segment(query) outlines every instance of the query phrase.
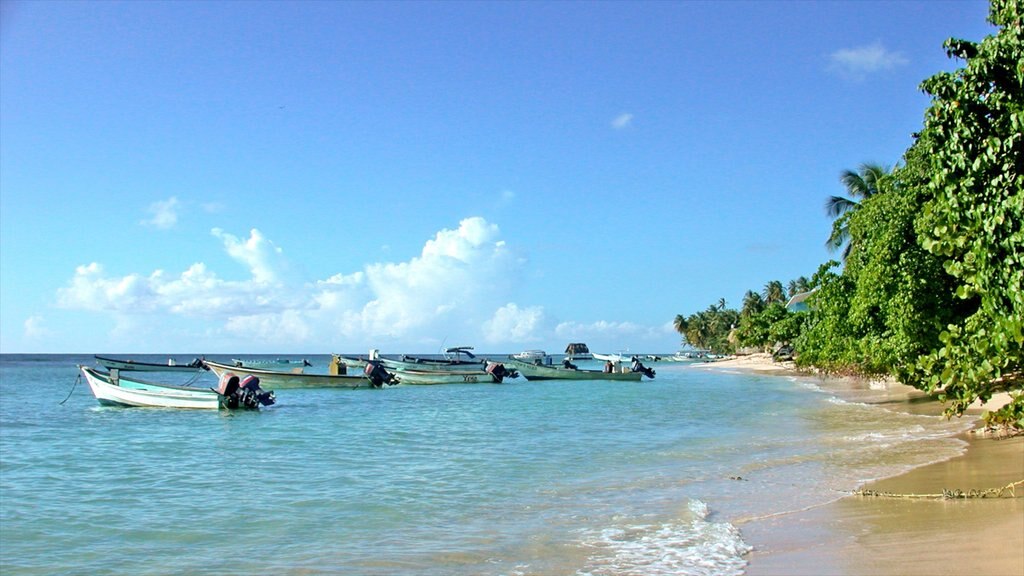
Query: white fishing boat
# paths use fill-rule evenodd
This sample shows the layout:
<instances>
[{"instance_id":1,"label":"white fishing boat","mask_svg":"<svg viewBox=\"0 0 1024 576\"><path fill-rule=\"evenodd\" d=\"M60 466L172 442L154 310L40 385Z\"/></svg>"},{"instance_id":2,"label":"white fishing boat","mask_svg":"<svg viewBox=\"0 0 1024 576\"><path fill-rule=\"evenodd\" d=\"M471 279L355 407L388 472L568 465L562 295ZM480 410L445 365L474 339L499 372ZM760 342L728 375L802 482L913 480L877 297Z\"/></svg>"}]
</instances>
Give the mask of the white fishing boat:
<instances>
[{"instance_id":1,"label":"white fishing boat","mask_svg":"<svg viewBox=\"0 0 1024 576\"><path fill-rule=\"evenodd\" d=\"M246 408L255 409L275 403L274 393L262 391L258 379L242 382L238 378L222 380L218 389L181 386L146 381L122 374L117 368L106 373L87 366L78 365L92 392L101 405L111 406L194 409Z\"/></svg>"},{"instance_id":2,"label":"white fishing boat","mask_svg":"<svg viewBox=\"0 0 1024 576\"><path fill-rule=\"evenodd\" d=\"M625 362L630 362L632 357L631 355L624 355L621 353L609 354L593 353L591 358L602 361L609 361L615 364L619 364Z\"/></svg>"}]
</instances>

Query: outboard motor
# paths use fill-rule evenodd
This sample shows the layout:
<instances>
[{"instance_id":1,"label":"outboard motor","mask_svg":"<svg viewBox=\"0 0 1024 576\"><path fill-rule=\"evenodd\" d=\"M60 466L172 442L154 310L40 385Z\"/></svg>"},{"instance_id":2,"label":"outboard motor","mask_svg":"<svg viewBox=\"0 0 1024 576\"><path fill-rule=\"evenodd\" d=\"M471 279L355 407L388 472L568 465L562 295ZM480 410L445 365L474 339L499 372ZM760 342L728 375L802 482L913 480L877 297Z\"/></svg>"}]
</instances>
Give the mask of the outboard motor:
<instances>
[{"instance_id":1,"label":"outboard motor","mask_svg":"<svg viewBox=\"0 0 1024 576\"><path fill-rule=\"evenodd\" d=\"M487 364L485 371L491 375L497 383L502 383L504 378L514 378L518 377L518 371L506 369L503 364L495 363L492 362Z\"/></svg>"},{"instance_id":2,"label":"outboard motor","mask_svg":"<svg viewBox=\"0 0 1024 576\"><path fill-rule=\"evenodd\" d=\"M655 378L655 370L651 368L646 367L640 362L638 358L634 357L633 358L631 369L634 372L640 372L649 378Z\"/></svg>"},{"instance_id":3,"label":"outboard motor","mask_svg":"<svg viewBox=\"0 0 1024 576\"><path fill-rule=\"evenodd\" d=\"M217 390L220 395L223 407L230 409L257 409L261 406L273 405L276 401L274 391L265 391L260 388L258 378L252 375L240 380L238 376L232 373L225 373L220 381Z\"/></svg>"},{"instance_id":4,"label":"outboard motor","mask_svg":"<svg viewBox=\"0 0 1024 576\"><path fill-rule=\"evenodd\" d=\"M372 361L368 361L364 369L364 375L370 380L371 384L374 388L381 388L385 385L394 385L399 383L398 379L394 374L387 372L380 362Z\"/></svg>"}]
</instances>

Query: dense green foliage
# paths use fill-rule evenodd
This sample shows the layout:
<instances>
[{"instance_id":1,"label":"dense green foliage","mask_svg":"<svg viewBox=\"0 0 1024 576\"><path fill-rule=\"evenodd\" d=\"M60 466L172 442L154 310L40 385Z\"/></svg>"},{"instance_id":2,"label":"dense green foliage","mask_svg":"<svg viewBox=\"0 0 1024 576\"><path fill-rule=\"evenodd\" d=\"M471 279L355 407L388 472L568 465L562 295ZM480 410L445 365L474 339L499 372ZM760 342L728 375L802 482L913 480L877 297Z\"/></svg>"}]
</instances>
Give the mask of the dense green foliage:
<instances>
[{"instance_id":1,"label":"dense green foliage","mask_svg":"<svg viewBox=\"0 0 1024 576\"><path fill-rule=\"evenodd\" d=\"M726 307L725 299L721 299L718 303L710 306L705 310L686 317L677 314L673 324L676 330L682 335L686 342L697 348L717 353L727 353L732 351L732 345L729 340L729 334L738 321L740 313Z\"/></svg>"},{"instance_id":2,"label":"dense green foliage","mask_svg":"<svg viewBox=\"0 0 1024 576\"><path fill-rule=\"evenodd\" d=\"M949 39L947 53L966 62L964 68L930 77L921 88L932 97L923 128L903 158L904 164L890 172L878 165L864 164L858 172L846 171L841 180L850 198L834 196L826 204L835 220L828 244L833 249L845 245L842 267L835 261L823 265L810 281L790 282L790 293L812 289L809 312L789 313L780 300L781 283L770 282L761 293L747 291L730 344L765 348L785 341L795 344L798 364L826 371L874 375L889 374L949 402L948 414L960 414L975 400L987 401L996 390L1019 390L1024 382L1024 17L1021 0L992 0L989 20L999 31L978 43ZM987 417L988 421L1024 428L1024 394L1015 394L1009 406Z\"/></svg>"},{"instance_id":3,"label":"dense green foliage","mask_svg":"<svg viewBox=\"0 0 1024 576\"><path fill-rule=\"evenodd\" d=\"M967 315L948 324L939 335L941 346L922 358L906 376L909 382L926 390L941 390L955 412L961 412L977 398L987 400L997 387L1022 384L1024 364L1024 180L1024 11L1020 0L992 0L989 21L1002 29L978 43L950 39L945 45L950 56L965 60L965 68L931 77L921 85L932 98L923 129L913 148L928 161L927 202L919 231L924 248L943 259L945 271L956 280L955 294L967 309Z\"/></svg>"}]
</instances>

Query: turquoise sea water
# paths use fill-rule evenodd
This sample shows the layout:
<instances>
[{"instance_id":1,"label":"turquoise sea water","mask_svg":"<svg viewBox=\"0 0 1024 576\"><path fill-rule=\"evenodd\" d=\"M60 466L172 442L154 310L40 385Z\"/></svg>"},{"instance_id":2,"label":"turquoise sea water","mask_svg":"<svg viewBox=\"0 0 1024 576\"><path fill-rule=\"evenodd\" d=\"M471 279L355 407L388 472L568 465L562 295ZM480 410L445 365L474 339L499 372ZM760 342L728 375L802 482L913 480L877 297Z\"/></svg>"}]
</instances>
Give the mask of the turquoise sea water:
<instances>
[{"instance_id":1,"label":"turquoise sea water","mask_svg":"<svg viewBox=\"0 0 1024 576\"><path fill-rule=\"evenodd\" d=\"M657 379L638 383L505 381L502 385L399 386L382 390L279 390L278 404L257 413L110 408L99 406L83 381L74 386L78 364L94 364L91 355L4 355L0 357L0 570L5 574L166 574L679 575L742 574L754 543L744 540L744 526L762 519L831 501L865 481L956 454L962 445L951 437L968 423L892 412L826 393L814 380L718 371L685 364L655 363ZM163 374L152 378L184 383L189 374ZM327 356L311 356L315 370L326 371ZM135 360L165 362L167 355L136 355ZM195 385L213 385L216 379L207 373ZM184 363L196 355L175 356Z\"/></svg>"}]
</instances>

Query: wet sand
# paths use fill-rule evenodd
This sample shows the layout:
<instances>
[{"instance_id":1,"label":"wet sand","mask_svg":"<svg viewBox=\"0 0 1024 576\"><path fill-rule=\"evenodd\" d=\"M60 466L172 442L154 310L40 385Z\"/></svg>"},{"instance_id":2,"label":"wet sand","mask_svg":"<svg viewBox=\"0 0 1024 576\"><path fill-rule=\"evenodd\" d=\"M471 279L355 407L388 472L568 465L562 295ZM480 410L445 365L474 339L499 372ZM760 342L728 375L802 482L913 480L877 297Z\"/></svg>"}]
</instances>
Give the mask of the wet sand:
<instances>
[{"instance_id":1,"label":"wet sand","mask_svg":"<svg viewBox=\"0 0 1024 576\"><path fill-rule=\"evenodd\" d=\"M969 574L980 576L1024 576L1024 485L1003 492L1000 497L957 499L850 496L817 508L739 526L746 541L754 547L746 572L749 576L808 575L935 576ZM875 482L861 488L878 492L921 495L942 494L943 490L995 490L1024 479L1024 435L1002 440L972 432L960 436L968 445L963 455L945 461L923 466L898 476ZM849 399L878 404L885 408L915 413L940 414L943 407L918 391L900 384L822 379L823 387ZM792 365L773 364L766 354L704 365L711 369L738 369L769 373L791 374ZM983 409L993 409L1008 399L1005 395L994 399ZM964 418L978 419L982 409L973 409Z\"/></svg>"}]
</instances>

